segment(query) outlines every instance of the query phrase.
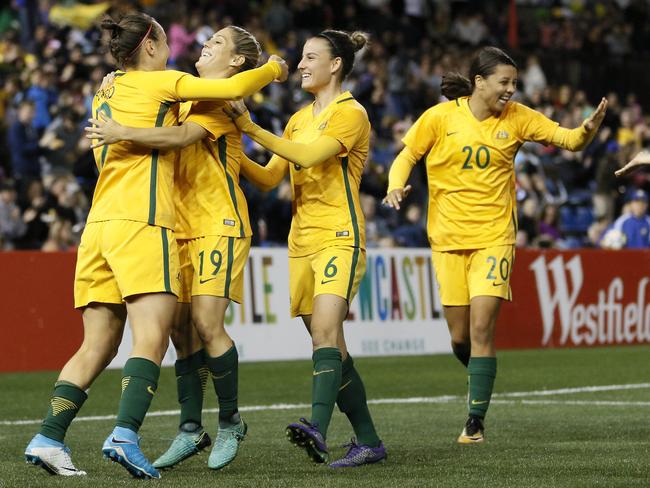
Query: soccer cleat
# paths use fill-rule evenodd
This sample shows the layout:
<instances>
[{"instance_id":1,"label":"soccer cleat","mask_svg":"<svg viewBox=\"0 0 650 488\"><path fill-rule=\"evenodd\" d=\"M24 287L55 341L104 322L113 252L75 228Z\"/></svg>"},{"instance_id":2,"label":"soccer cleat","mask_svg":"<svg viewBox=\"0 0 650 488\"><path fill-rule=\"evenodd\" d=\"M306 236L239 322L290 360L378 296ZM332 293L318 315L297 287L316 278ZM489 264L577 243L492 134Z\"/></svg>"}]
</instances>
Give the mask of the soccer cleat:
<instances>
[{"instance_id":1,"label":"soccer cleat","mask_svg":"<svg viewBox=\"0 0 650 488\"><path fill-rule=\"evenodd\" d=\"M336 461L332 462L329 466L333 468L358 467L367 464L371 464L383 461L387 459L387 453L383 443L380 443L378 447L371 447L367 445L361 445L357 444L356 439L352 438L350 443L343 446L348 448L348 451L344 457Z\"/></svg>"},{"instance_id":2,"label":"soccer cleat","mask_svg":"<svg viewBox=\"0 0 650 488\"><path fill-rule=\"evenodd\" d=\"M316 463L327 463L329 458L329 453L325 441L316 424L312 424L304 418L300 418L300 423L293 423L288 426L286 430L286 434L289 441L296 446L305 449L309 457Z\"/></svg>"},{"instance_id":3,"label":"soccer cleat","mask_svg":"<svg viewBox=\"0 0 650 488\"><path fill-rule=\"evenodd\" d=\"M205 430L201 426L196 430L191 432L185 431L181 429L170 445L167 451L154 461L153 467L159 469L168 469L173 467L188 458L199 453L204 449L211 445L211 439Z\"/></svg>"},{"instance_id":4,"label":"soccer cleat","mask_svg":"<svg viewBox=\"0 0 650 488\"><path fill-rule=\"evenodd\" d=\"M139 446L140 439L136 433L129 429L121 427L116 427L104 443L102 450L104 457L109 459L122 465L133 477L142 479L161 478L160 473L151 465L142 452Z\"/></svg>"},{"instance_id":5,"label":"soccer cleat","mask_svg":"<svg viewBox=\"0 0 650 488\"><path fill-rule=\"evenodd\" d=\"M208 460L208 468L216 470L221 469L233 461L237 454L239 448L239 444L243 441L247 431L247 425L242 419L237 423L224 428L219 427L216 440Z\"/></svg>"},{"instance_id":6,"label":"soccer cleat","mask_svg":"<svg viewBox=\"0 0 650 488\"><path fill-rule=\"evenodd\" d=\"M464 428L457 440L458 443L465 444L479 443L484 441L484 427L482 421L479 417L469 416Z\"/></svg>"},{"instance_id":7,"label":"soccer cleat","mask_svg":"<svg viewBox=\"0 0 650 488\"><path fill-rule=\"evenodd\" d=\"M70 449L62 443L38 434L30 441L25 451L25 458L27 462L41 467L49 473L53 475L74 476L86 475L86 472L78 469L73 465L70 455Z\"/></svg>"}]
</instances>

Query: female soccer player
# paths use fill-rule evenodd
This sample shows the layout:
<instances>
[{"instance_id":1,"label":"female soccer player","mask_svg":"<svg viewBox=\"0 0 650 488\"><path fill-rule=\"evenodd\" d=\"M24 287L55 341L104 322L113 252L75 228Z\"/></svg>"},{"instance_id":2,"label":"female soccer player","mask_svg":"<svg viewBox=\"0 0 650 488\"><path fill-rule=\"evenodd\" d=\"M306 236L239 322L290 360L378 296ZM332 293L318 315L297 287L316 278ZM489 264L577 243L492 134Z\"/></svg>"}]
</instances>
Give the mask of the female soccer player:
<instances>
[{"instance_id":1,"label":"female soccer player","mask_svg":"<svg viewBox=\"0 0 650 488\"><path fill-rule=\"evenodd\" d=\"M405 185L415 163L425 155L429 186L428 231L440 294L450 332L454 353L469 371L469 417L459 438L458 443L483 442L483 422L491 397L496 371L494 331L501 300L511 300L509 281L513 264L515 236L517 230L514 167L514 156L524 141L534 141L558 146L573 151L581 150L591 141L605 115L607 101L603 98L596 110L576 130L563 128L540 113L510 100L516 89L518 72L514 62L505 52L493 47L487 47L478 52L470 67L470 80L458 74L447 75L443 80L442 93L451 101L431 107L416 121L403 139L405 147L394 161L389 174L389 188L383 203L398 209L410 188Z\"/></svg>"},{"instance_id":2,"label":"female soccer player","mask_svg":"<svg viewBox=\"0 0 650 488\"><path fill-rule=\"evenodd\" d=\"M75 280L75 306L81 309L84 323L84 340L80 348L64 367L56 384L49 411L39 433L26 448L26 459L56 474L71 475L86 474L74 467L63 439L69 425L86 398L85 391L115 355L121 339L127 311L133 334L132 354L123 369L122 390L116 426L103 445L103 455L121 464L135 477L157 478L161 476L140 451L137 433L156 390L160 363L167 347L173 314L179 289L179 267L176 243L172 231L175 225L175 214L172 200L175 152L144 149L126 142L95 149L95 160L100 173L86 227L79 248ZM178 118L178 100L208 100L233 99L250 94L277 78L286 78L286 68L275 62L225 80L204 80L176 71L164 71L169 51L164 30L152 17L140 13L125 16L117 23L108 18L101 25L111 32L110 51L122 71L118 72L114 83L98 92L93 101L93 113L106 113L121 122L143 127L176 125Z\"/></svg>"},{"instance_id":3,"label":"female soccer player","mask_svg":"<svg viewBox=\"0 0 650 488\"><path fill-rule=\"evenodd\" d=\"M306 41L298 68L302 78L302 88L315 96L315 101L291 116L281 139L252 123L244 104L235 104L231 113L240 129L275 154L265 168L247 160L242 164L242 174L265 190L274 187L290 172L294 210L289 240L289 263L291 316L301 316L311 335L313 348L312 420L289 424L286 435L292 443L304 448L316 463L328 462L328 450L325 440L335 401L348 417L357 436L344 458L330 465L334 467L358 466L386 459L386 451L376 432L367 406L364 385L347 351L342 325L365 270L365 244L364 221L359 202L359 185L368 150L370 126L365 109L340 85L353 67L354 53L363 47L367 40L364 34L328 30Z\"/></svg>"},{"instance_id":4,"label":"female soccer player","mask_svg":"<svg viewBox=\"0 0 650 488\"><path fill-rule=\"evenodd\" d=\"M170 468L209 445L210 439L200 423L203 392L200 372L206 363L213 380L219 403L219 430L216 442L208 461L208 467L219 470L233 460L247 428L237 411L238 358L236 349L224 326L225 313L231 299L241 304L243 292L243 270L249 254L251 230L245 197L239 185L239 170L242 153L240 132L223 110L225 101L186 103L181 108L181 126L145 129L121 125L110 119L90 120L93 126L86 129L89 138L97 139L95 147L125 141L157 149L183 148L175 180L176 229L182 272L181 292L172 337L177 353L176 372L179 400L181 404L181 420L179 432L167 452L152 464L157 468ZM229 26L216 33L205 43L196 67L202 79L223 79L257 66L261 50L258 42L250 33L236 26ZM202 340L194 342L189 310L191 301L191 318Z\"/></svg>"}]
</instances>

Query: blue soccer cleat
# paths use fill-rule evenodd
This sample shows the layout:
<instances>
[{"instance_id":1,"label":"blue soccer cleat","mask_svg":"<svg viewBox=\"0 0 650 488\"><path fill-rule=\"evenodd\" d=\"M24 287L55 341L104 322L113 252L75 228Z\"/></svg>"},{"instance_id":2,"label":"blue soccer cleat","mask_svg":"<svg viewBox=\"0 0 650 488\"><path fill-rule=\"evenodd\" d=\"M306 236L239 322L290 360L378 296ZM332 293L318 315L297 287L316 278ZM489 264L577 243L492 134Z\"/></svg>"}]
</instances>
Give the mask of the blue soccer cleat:
<instances>
[{"instance_id":1,"label":"blue soccer cleat","mask_svg":"<svg viewBox=\"0 0 650 488\"><path fill-rule=\"evenodd\" d=\"M357 467L367 464L371 464L383 461L387 458L387 453L383 443L374 448L367 445L359 445L353 437L350 443L345 445L344 447L350 448L344 457L336 461L332 462L329 466L333 468Z\"/></svg>"},{"instance_id":2,"label":"blue soccer cleat","mask_svg":"<svg viewBox=\"0 0 650 488\"><path fill-rule=\"evenodd\" d=\"M311 459L316 463L327 463L329 456L328 448L322 435L318 429L318 426L309 422L305 418L301 418L299 423L293 423L288 426L286 430L286 434L289 441L298 447L304 448Z\"/></svg>"},{"instance_id":3,"label":"blue soccer cleat","mask_svg":"<svg viewBox=\"0 0 650 488\"><path fill-rule=\"evenodd\" d=\"M27 462L41 467L49 473L53 475L74 476L86 475L86 472L78 469L73 465L70 455L70 450L62 443L39 434L32 438L25 451L25 458Z\"/></svg>"},{"instance_id":4,"label":"blue soccer cleat","mask_svg":"<svg viewBox=\"0 0 650 488\"><path fill-rule=\"evenodd\" d=\"M116 427L113 431L107 438L103 446L102 451L105 457L122 465L133 477L141 479L160 478L160 473L151 465L142 452L139 446L139 438L136 432L129 429L121 427Z\"/></svg>"},{"instance_id":5,"label":"blue soccer cleat","mask_svg":"<svg viewBox=\"0 0 650 488\"><path fill-rule=\"evenodd\" d=\"M216 440L208 461L208 468L216 470L221 469L233 461L237 454L241 442L243 441L247 431L247 425L241 418L238 423L225 427L219 427Z\"/></svg>"},{"instance_id":6,"label":"blue soccer cleat","mask_svg":"<svg viewBox=\"0 0 650 488\"><path fill-rule=\"evenodd\" d=\"M167 451L154 461L153 466L158 469L169 469L175 466L181 462L194 455L198 454L204 449L211 445L211 440L209 436L201 426L197 429L190 432L181 429L171 444Z\"/></svg>"}]
</instances>

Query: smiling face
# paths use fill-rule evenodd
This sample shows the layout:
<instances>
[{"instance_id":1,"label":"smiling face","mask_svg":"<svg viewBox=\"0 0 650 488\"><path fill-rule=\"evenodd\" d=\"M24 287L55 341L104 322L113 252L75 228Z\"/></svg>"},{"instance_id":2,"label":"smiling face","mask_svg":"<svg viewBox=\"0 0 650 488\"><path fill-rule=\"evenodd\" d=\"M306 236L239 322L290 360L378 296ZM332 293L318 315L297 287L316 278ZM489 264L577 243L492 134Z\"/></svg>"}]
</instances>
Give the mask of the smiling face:
<instances>
[{"instance_id":1,"label":"smiling face","mask_svg":"<svg viewBox=\"0 0 650 488\"><path fill-rule=\"evenodd\" d=\"M503 111L507 103L515 92L517 87L517 81L518 71L514 66L503 64L498 64L493 73L484 78L479 75L476 78L476 92L491 112L499 114Z\"/></svg>"},{"instance_id":2,"label":"smiling face","mask_svg":"<svg viewBox=\"0 0 650 488\"><path fill-rule=\"evenodd\" d=\"M329 84L332 78L342 67L341 58L332 56L330 43L325 39L318 37L313 37L306 42L303 48L303 56L297 67L301 74L301 87L306 91L313 94Z\"/></svg>"},{"instance_id":3,"label":"smiling face","mask_svg":"<svg viewBox=\"0 0 650 488\"><path fill-rule=\"evenodd\" d=\"M220 30L204 43L199 60L194 64L202 77L214 73L222 73L230 68L236 69L243 61L243 56L236 54L231 29L226 27Z\"/></svg>"}]
</instances>

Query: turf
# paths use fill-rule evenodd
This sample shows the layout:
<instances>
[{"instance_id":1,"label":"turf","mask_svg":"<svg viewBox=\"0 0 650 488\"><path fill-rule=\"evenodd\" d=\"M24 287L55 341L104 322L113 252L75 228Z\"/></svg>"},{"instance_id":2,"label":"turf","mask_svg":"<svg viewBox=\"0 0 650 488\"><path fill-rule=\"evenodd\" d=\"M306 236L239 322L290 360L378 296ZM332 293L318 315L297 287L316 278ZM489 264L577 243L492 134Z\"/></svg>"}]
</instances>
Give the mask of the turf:
<instances>
[{"instance_id":1,"label":"turf","mask_svg":"<svg viewBox=\"0 0 650 488\"><path fill-rule=\"evenodd\" d=\"M354 360L366 383L369 399L454 396L450 401L434 403L383 403L370 406L379 432L389 451L389 461L380 465L340 471L311 464L304 453L290 445L284 438L284 426L308 413L308 409L262 410L243 413L250 430L237 459L221 473L207 470L207 455L196 456L163 475L156 483L172 487L228 486L285 487L303 486L408 487L434 486L557 487L619 487L650 486L650 422L650 388L548 395L496 396L487 419L487 440L484 445L460 446L454 442L465 420L465 371L450 355L413 357L361 358ZM634 347L500 352L496 393L650 382L649 346ZM24 464L23 450L39 425L0 425L0 487L45 486L119 486L136 484L121 467L102 461L100 446L113 425L112 420L75 421L66 440L77 466L89 472L88 477L74 479L49 476L44 470ZM240 370L240 406L308 403L311 384L310 363L300 361L276 363L244 363ZM0 374L0 421L42 418L56 373ZM120 388L119 371L107 371L95 384L80 416L115 414ZM143 450L151 459L165 450L177 427L176 415L148 416L141 431ZM173 370L165 368L151 411L177 409ZM337 411L327 438L334 457L346 452L339 446L352 435L346 418ZM203 421L212 434L216 427L216 412L206 414ZM216 408L216 401L210 392L205 408ZM589 404L596 401L616 401L617 405Z\"/></svg>"}]
</instances>

